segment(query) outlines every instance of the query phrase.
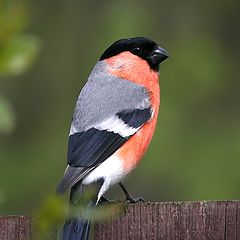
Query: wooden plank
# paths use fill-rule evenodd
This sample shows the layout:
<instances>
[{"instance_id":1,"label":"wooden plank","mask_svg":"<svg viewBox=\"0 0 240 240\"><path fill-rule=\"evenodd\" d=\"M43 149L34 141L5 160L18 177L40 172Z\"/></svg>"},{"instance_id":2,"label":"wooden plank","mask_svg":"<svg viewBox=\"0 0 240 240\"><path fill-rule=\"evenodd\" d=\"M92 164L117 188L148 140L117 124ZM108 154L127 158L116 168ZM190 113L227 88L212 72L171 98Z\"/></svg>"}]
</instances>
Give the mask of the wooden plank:
<instances>
[{"instance_id":1,"label":"wooden plank","mask_svg":"<svg viewBox=\"0 0 240 240\"><path fill-rule=\"evenodd\" d=\"M125 214L110 222L95 224L94 233L95 239L100 240L137 240L141 239L146 240L229 240L240 240L240 201L197 201L193 202L177 202L155 203L151 203L131 204L127 206ZM32 216L0 216L0 240L29 240L33 239L32 234Z\"/></svg>"},{"instance_id":2,"label":"wooden plank","mask_svg":"<svg viewBox=\"0 0 240 240\"><path fill-rule=\"evenodd\" d=\"M236 214L236 238L237 240L240 239L240 201L235 201L237 202L237 206L235 207L237 207Z\"/></svg>"},{"instance_id":3,"label":"wooden plank","mask_svg":"<svg viewBox=\"0 0 240 240\"><path fill-rule=\"evenodd\" d=\"M127 207L126 214L118 219L111 222L98 224L95 225L95 239L102 240L123 240L121 239L130 240L138 239L153 240L159 240L157 239L167 240L240 240L240 208L239 201L197 201L193 202L182 202L160 203L149 203L130 205ZM109 228L111 232L109 235Z\"/></svg>"},{"instance_id":4,"label":"wooden plank","mask_svg":"<svg viewBox=\"0 0 240 240\"><path fill-rule=\"evenodd\" d=\"M228 201L226 204L226 227L225 225L226 231L225 229L226 240L237 240L237 211L238 203L234 201Z\"/></svg>"},{"instance_id":5,"label":"wooden plank","mask_svg":"<svg viewBox=\"0 0 240 240\"><path fill-rule=\"evenodd\" d=\"M29 216L0 216L0 239L3 240L30 240L32 237L32 224L31 219L33 219Z\"/></svg>"}]
</instances>

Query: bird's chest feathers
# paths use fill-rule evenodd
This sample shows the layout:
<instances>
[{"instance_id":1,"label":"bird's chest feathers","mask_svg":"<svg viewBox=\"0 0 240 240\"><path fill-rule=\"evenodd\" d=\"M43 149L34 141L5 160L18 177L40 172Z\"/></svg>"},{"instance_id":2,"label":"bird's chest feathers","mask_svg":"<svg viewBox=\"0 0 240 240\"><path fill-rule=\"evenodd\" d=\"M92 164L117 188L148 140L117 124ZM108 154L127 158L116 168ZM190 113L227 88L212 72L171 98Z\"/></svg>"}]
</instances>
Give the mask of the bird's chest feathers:
<instances>
[{"instance_id":1,"label":"bird's chest feathers","mask_svg":"<svg viewBox=\"0 0 240 240\"><path fill-rule=\"evenodd\" d=\"M121 78L128 80L145 87L149 93L150 100L153 111L153 115L152 119L148 122L133 136L115 153L121 158L124 159L124 167L130 171L137 163L145 152L152 138L156 124L159 110L160 102L159 74L151 69L146 61L134 55L129 52L124 52L107 60L106 60L109 66L109 71L114 75Z\"/></svg>"},{"instance_id":2,"label":"bird's chest feathers","mask_svg":"<svg viewBox=\"0 0 240 240\"><path fill-rule=\"evenodd\" d=\"M126 172L130 172L137 164L139 162L146 151L150 143L156 126L158 113L158 109L157 108L154 114L153 118L148 122L134 135L119 149L113 154L123 161L123 166Z\"/></svg>"}]
</instances>

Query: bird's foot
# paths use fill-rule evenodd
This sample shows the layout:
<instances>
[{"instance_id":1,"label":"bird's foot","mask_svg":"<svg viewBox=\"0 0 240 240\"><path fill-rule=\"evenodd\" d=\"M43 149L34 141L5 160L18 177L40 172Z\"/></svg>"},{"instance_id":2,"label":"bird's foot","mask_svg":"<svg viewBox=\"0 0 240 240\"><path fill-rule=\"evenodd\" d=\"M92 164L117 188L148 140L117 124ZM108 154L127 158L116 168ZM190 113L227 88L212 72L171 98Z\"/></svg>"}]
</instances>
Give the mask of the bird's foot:
<instances>
[{"instance_id":1,"label":"bird's foot","mask_svg":"<svg viewBox=\"0 0 240 240\"><path fill-rule=\"evenodd\" d=\"M119 184L123 191L126 197L126 202L129 203L138 203L142 202L143 204L144 200L144 199L140 197L138 198L136 198L132 197L132 196L126 189L122 183L120 182Z\"/></svg>"},{"instance_id":2,"label":"bird's foot","mask_svg":"<svg viewBox=\"0 0 240 240\"><path fill-rule=\"evenodd\" d=\"M129 203L135 204L136 203L144 203L144 199L141 197L137 198L133 198L130 194L126 199L126 202Z\"/></svg>"}]
</instances>

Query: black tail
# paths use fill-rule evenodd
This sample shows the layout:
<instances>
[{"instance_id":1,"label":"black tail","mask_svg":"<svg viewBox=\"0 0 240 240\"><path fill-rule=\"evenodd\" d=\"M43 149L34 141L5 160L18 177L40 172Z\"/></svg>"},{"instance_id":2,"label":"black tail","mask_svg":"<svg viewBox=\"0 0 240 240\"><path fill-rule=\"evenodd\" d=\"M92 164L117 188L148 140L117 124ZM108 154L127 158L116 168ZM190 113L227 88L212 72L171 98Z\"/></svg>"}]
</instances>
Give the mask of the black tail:
<instances>
[{"instance_id":1,"label":"black tail","mask_svg":"<svg viewBox=\"0 0 240 240\"><path fill-rule=\"evenodd\" d=\"M90 221L82 218L80 217L82 216L76 217L69 216L65 222L61 233L60 240L88 240L89 238L90 225ZM81 184L76 184L76 185L72 187L70 197L70 205L74 206L75 205L79 203L79 199L81 195L82 189L82 188Z\"/></svg>"},{"instance_id":2,"label":"black tail","mask_svg":"<svg viewBox=\"0 0 240 240\"><path fill-rule=\"evenodd\" d=\"M80 219L74 218L66 220L66 221L63 228L60 239L63 240L87 240L89 239L90 223L89 221L85 221Z\"/></svg>"}]
</instances>

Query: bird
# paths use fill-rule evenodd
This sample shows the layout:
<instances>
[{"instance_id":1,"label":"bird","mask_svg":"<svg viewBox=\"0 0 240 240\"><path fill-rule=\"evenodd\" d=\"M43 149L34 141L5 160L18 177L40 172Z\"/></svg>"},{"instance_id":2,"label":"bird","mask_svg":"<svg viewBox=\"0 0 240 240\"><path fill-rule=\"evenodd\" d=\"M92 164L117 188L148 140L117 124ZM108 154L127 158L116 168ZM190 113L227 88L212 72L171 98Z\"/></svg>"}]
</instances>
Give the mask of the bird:
<instances>
[{"instance_id":1,"label":"bird","mask_svg":"<svg viewBox=\"0 0 240 240\"><path fill-rule=\"evenodd\" d=\"M135 168L146 151L150 143L156 126L160 104L160 94L159 77L160 63L167 59L169 56L168 52L153 41L145 37L133 37L118 40L109 46L103 53L93 68L87 80L78 97L72 120L68 139L67 166L63 176L57 189L57 193L63 193L70 190L70 204L77 204L86 187L92 184L96 186L97 190L96 195L90 205L97 205L100 201L105 199L104 195L111 186L119 184L130 202L137 202L127 191L122 182L127 175ZM85 240L89 239L90 221L76 216L69 216L65 222L61 234L61 240Z\"/></svg>"}]
</instances>

